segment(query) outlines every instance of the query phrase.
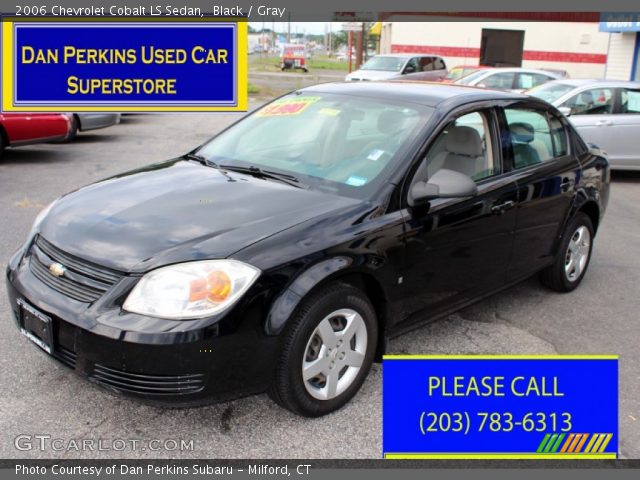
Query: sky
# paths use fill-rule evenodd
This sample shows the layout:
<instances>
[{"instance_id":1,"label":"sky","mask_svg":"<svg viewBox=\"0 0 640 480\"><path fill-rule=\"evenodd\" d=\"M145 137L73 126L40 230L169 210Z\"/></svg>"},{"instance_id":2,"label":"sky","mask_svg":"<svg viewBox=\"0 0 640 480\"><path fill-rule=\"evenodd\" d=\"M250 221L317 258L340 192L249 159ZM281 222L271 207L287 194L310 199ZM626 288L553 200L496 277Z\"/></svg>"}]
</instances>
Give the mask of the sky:
<instances>
[{"instance_id":1,"label":"sky","mask_svg":"<svg viewBox=\"0 0 640 480\"><path fill-rule=\"evenodd\" d=\"M330 23L328 22L291 22L291 33L323 34L325 33L325 26L328 30ZM249 25L253 28L259 31L264 27L266 29L275 29L278 33L283 33L287 31L287 22L249 22ZM333 32L340 30L342 23L337 23L335 22L331 24Z\"/></svg>"}]
</instances>

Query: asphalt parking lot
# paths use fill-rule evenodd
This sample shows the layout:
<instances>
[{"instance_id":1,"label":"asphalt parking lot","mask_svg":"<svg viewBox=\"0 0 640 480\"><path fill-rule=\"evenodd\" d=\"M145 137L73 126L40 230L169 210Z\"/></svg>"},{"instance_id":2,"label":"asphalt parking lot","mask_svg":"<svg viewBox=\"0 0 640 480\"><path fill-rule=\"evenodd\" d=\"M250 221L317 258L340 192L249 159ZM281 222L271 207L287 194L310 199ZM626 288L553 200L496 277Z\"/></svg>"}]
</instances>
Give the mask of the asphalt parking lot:
<instances>
[{"instance_id":1,"label":"asphalt parking lot","mask_svg":"<svg viewBox=\"0 0 640 480\"><path fill-rule=\"evenodd\" d=\"M50 359L18 333L11 318L4 282L0 283L0 377L0 457L5 458L117 458L381 458L381 367L377 364L359 394L345 409L326 417L312 420L300 418L276 406L264 395L196 409L165 409L152 407L106 393ZM547 353L620 354L620 448L623 458L640 458L640 294L640 173L614 175L609 209L597 237L591 268L578 291L565 295L548 292L534 278L447 318L390 342L390 353L457 353L461 354L502 353ZM157 115L149 116L125 116L121 124L108 129L82 134L71 144L33 146L6 151L0 162L0 262L3 266L25 238L38 211L62 193L113 174L184 153L236 118L232 115ZM64 439L178 439L193 440L193 451L162 450L47 451L15 449L14 440L19 435L44 435ZM593 405L593 415L598 415L598 405Z\"/></svg>"}]
</instances>

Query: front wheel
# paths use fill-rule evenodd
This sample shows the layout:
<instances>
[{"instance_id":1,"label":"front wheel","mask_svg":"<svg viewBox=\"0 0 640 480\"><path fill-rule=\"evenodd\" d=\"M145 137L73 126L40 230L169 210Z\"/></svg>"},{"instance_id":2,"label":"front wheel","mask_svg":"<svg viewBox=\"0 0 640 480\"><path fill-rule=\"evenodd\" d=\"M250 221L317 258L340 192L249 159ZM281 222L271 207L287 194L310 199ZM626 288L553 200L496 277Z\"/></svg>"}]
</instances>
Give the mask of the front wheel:
<instances>
[{"instance_id":1,"label":"front wheel","mask_svg":"<svg viewBox=\"0 0 640 480\"><path fill-rule=\"evenodd\" d=\"M587 270L591 256L594 233L593 225L591 220L585 213L578 213L568 225L564 235L554 263L541 273L541 280L544 285L558 292L568 292L573 290L580 284Z\"/></svg>"},{"instance_id":2,"label":"front wheel","mask_svg":"<svg viewBox=\"0 0 640 480\"><path fill-rule=\"evenodd\" d=\"M338 409L348 402L359 390L373 362L377 340L377 321L374 309L366 296L359 290L347 284L334 284L317 292L304 301L292 319L285 336L283 351L270 392L271 397L282 406L304 416L315 417L327 414Z\"/></svg>"}]
</instances>

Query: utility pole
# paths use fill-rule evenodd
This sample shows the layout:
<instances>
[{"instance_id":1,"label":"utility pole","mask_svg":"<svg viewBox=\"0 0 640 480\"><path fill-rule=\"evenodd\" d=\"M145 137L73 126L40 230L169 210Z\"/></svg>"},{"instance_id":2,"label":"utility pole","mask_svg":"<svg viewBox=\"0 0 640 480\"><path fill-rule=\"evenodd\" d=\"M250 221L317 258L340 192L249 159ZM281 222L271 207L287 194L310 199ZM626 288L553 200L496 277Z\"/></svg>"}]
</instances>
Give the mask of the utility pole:
<instances>
[{"instance_id":1,"label":"utility pole","mask_svg":"<svg viewBox=\"0 0 640 480\"><path fill-rule=\"evenodd\" d=\"M288 12L288 24L287 39L287 43L291 43L291 14L292 13Z\"/></svg>"},{"instance_id":2,"label":"utility pole","mask_svg":"<svg viewBox=\"0 0 640 480\"><path fill-rule=\"evenodd\" d=\"M363 57L364 35L364 31L365 25L363 22L361 29L357 32L356 45L356 55L355 70L359 69L363 62Z\"/></svg>"}]
</instances>

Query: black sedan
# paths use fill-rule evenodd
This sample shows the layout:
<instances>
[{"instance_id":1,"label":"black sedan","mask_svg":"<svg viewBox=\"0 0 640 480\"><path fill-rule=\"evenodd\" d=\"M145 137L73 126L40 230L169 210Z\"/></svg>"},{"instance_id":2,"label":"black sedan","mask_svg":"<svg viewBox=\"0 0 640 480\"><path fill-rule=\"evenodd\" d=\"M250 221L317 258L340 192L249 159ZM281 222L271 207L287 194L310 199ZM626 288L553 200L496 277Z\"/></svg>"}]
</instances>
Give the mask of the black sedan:
<instances>
[{"instance_id":1,"label":"black sedan","mask_svg":"<svg viewBox=\"0 0 640 480\"><path fill-rule=\"evenodd\" d=\"M521 95L457 86L383 82L315 85L282 97L241 120L189 154L98 182L59 198L39 215L29 236L7 267L8 292L19 330L46 352L101 386L153 402L191 405L266 391L281 405L302 415L319 416L340 408L359 390L373 361L383 353L386 339L454 311L538 273L550 289L565 293L577 287L587 271L595 236L609 197L609 162L596 147L587 146L563 116L548 103Z\"/></svg>"}]
</instances>

